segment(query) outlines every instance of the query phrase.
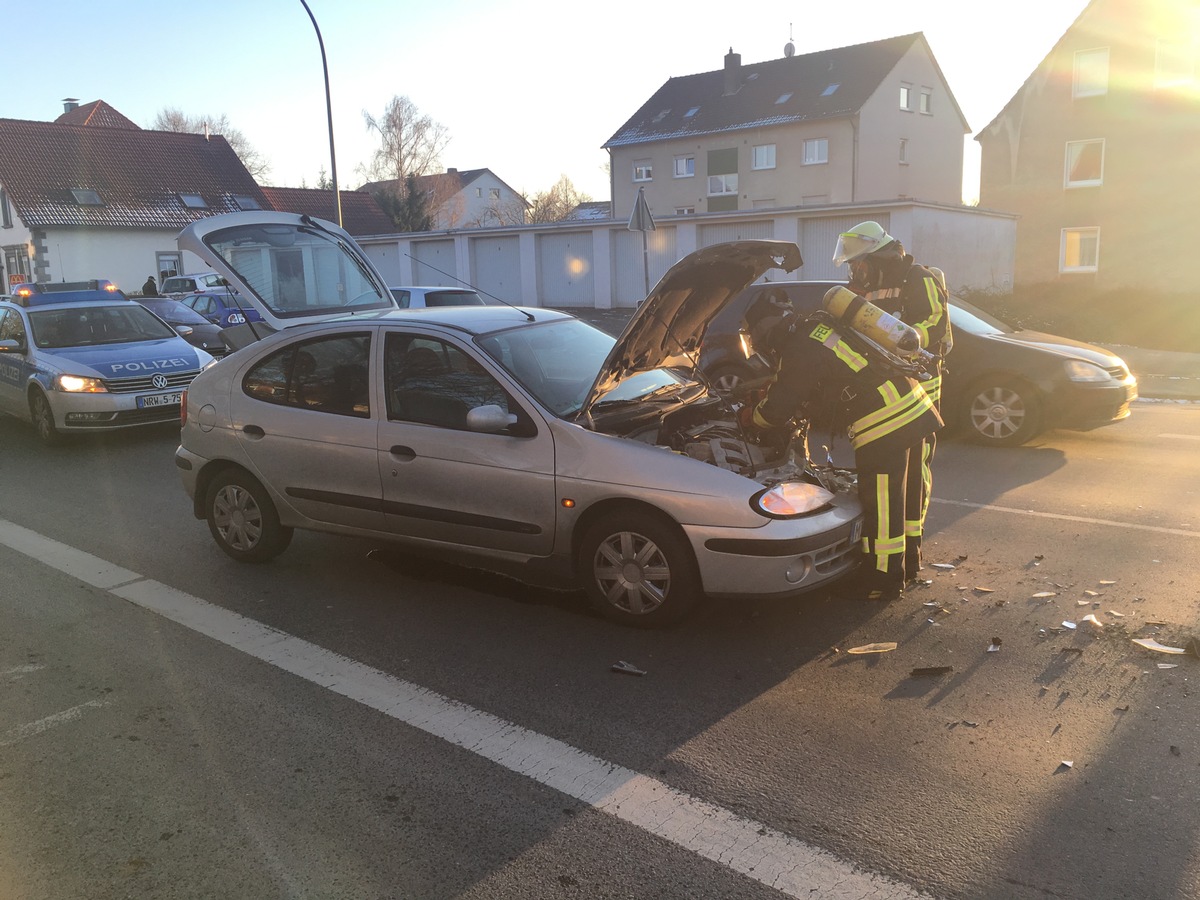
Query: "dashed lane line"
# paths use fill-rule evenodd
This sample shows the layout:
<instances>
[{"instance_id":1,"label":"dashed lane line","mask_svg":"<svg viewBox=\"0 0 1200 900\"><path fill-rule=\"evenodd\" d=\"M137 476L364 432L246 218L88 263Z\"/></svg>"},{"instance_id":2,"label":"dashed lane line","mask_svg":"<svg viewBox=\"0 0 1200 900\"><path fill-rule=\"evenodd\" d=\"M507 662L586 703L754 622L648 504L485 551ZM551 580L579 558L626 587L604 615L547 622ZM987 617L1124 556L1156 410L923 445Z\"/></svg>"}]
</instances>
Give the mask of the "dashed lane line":
<instances>
[{"instance_id":1,"label":"dashed lane line","mask_svg":"<svg viewBox=\"0 0 1200 900\"><path fill-rule=\"evenodd\" d=\"M1084 524L1104 526L1178 536L1200 538L1200 530L1181 529L1125 522L1024 509L1013 508L981 503L935 498L930 498L931 503L1020 515L1041 518L1054 519Z\"/></svg>"},{"instance_id":2,"label":"dashed lane line","mask_svg":"<svg viewBox=\"0 0 1200 900\"><path fill-rule=\"evenodd\" d=\"M928 897L908 885L855 866L826 851L717 805L685 793L651 777L598 758L558 740L530 730L209 603L191 595L112 564L0 518L0 543L203 635L462 748L758 882L796 898L907 900Z\"/></svg>"}]
</instances>

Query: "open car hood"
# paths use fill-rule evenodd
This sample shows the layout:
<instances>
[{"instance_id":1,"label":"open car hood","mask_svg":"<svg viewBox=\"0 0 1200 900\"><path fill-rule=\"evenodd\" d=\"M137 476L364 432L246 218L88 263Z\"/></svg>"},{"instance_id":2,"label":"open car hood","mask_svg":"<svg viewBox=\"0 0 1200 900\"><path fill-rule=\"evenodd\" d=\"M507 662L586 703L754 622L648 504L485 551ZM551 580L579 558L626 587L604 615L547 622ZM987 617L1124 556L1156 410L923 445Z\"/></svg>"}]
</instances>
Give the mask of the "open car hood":
<instances>
[{"instance_id":1,"label":"open car hood","mask_svg":"<svg viewBox=\"0 0 1200 900\"><path fill-rule=\"evenodd\" d=\"M638 308L620 335L602 366L581 410L584 416L624 379L641 372L676 367L695 369L702 341L711 322L734 297L772 268L792 272L803 264L797 244L785 241L751 240L717 244L693 252L672 266Z\"/></svg>"},{"instance_id":2,"label":"open car hood","mask_svg":"<svg viewBox=\"0 0 1200 900\"><path fill-rule=\"evenodd\" d=\"M349 234L334 223L304 215L280 212L246 211L203 218L187 226L176 239L180 249L193 253L226 278L235 293L234 301L259 311L270 331L354 314L383 312L396 307L383 279Z\"/></svg>"}]
</instances>

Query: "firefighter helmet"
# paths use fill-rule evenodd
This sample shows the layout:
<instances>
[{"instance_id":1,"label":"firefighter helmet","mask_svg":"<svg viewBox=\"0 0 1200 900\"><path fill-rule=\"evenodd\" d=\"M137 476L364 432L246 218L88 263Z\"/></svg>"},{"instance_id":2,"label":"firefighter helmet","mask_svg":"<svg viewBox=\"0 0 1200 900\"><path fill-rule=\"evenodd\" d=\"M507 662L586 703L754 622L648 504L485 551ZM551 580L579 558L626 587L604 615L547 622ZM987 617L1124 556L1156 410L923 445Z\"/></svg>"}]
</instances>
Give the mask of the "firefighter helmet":
<instances>
[{"instance_id":1,"label":"firefighter helmet","mask_svg":"<svg viewBox=\"0 0 1200 900\"><path fill-rule=\"evenodd\" d=\"M874 221L865 221L855 226L850 230L839 235L833 260L837 266L874 252L894 242L894 238L887 233L880 224Z\"/></svg>"}]
</instances>

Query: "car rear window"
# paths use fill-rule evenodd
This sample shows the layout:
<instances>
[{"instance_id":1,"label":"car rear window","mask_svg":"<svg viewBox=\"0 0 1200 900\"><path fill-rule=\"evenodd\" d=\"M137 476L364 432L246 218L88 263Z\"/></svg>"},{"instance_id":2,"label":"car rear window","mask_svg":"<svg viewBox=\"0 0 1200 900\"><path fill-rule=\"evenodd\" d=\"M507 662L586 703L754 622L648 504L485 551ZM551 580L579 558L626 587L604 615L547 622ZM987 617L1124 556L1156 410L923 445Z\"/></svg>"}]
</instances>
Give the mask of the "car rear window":
<instances>
[{"instance_id":1,"label":"car rear window","mask_svg":"<svg viewBox=\"0 0 1200 900\"><path fill-rule=\"evenodd\" d=\"M437 307L467 305L486 305L483 299L476 291L460 290L428 292L425 296L425 303L427 307Z\"/></svg>"}]
</instances>

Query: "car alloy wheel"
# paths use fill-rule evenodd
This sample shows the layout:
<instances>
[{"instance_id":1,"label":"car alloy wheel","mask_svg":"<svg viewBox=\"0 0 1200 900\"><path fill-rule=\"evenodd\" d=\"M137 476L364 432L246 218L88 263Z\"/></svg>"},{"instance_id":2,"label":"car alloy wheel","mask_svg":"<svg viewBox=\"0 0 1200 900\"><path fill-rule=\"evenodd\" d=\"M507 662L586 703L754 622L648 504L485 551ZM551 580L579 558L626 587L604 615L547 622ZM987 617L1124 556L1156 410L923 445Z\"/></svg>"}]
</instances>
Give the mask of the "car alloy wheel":
<instances>
[{"instance_id":1,"label":"car alloy wheel","mask_svg":"<svg viewBox=\"0 0 1200 900\"><path fill-rule=\"evenodd\" d=\"M53 413L46 395L40 390L34 390L30 396L29 403L32 423L41 442L47 446L54 446L61 443L61 436L56 427Z\"/></svg>"},{"instance_id":2,"label":"car alloy wheel","mask_svg":"<svg viewBox=\"0 0 1200 900\"><path fill-rule=\"evenodd\" d=\"M275 507L263 487L247 473L237 469L227 469L215 476L206 493L206 515L211 533L222 550L235 559L246 562L263 562L274 558L284 551L292 539L292 529L281 526Z\"/></svg>"},{"instance_id":3,"label":"car alloy wheel","mask_svg":"<svg viewBox=\"0 0 1200 900\"><path fill-rule=\"evenodd\" d=\"M747 378L745 371L739 367L731 366L721 366L713 370L708 376L712 387L720 393L725 394L733 393Z\"/></svg>"},{"instance_id":4,"label":"car alloy wheel","mask_svg":"<svg viewBox=\"0 0 1200 900\"><path fill-rule=\"evenodd\" d=\"M1000 446L1014 446L1022 444L1034 436L1040 426L1040 406L1033 389L1011 378L978 385L970 393L970 399L967 415L972 437L978 442Z\"/></svg>"},{"instance_id":5,"label":"car alloy wheel","mask_svg":"<svg viewBox=\"0 0 1200 900\"><path fill-rule=\"evenodd\" d=\"M702 594L691 551L676 525L651 514L629 512L606 515L589 528L581 543L581 567L589 599L595 608L609 618L624 624L651 627L667 624L678 620L692 608Z\"/></svg>"}]
</instances>

